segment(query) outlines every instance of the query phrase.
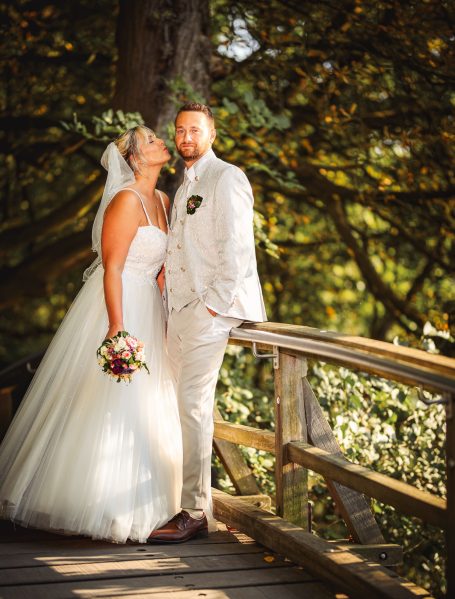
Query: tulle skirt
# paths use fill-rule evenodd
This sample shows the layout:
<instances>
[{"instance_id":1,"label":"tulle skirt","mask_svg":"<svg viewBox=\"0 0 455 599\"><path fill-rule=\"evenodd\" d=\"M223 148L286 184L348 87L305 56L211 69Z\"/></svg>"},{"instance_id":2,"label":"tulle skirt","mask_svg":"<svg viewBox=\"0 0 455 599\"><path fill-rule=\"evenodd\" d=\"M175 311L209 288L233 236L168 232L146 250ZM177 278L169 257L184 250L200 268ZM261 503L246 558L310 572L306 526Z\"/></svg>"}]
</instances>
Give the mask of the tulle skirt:
<instances>
[{"instance_id":1,"label":"tulle skirt","mask_svg":"<svg viewBox=\"0 0 455 599\"><path fill-rule=\"evenodd\" d=\"M146 360L151 374L141 371L136 372L131 383L118 383L103 373L97 363L96 350L105 336L108 326L103 289L103 272L101 266L83 286L51 343L0 448L0 515L24 525L122 542L128 539L144 542L151 531L168 521L180 508L182 455L181 434L176 397L165 350L164 319L161 297L157 287L123 273L123 308L125 329L145 343Z\"/></svg>"}]
</instances>

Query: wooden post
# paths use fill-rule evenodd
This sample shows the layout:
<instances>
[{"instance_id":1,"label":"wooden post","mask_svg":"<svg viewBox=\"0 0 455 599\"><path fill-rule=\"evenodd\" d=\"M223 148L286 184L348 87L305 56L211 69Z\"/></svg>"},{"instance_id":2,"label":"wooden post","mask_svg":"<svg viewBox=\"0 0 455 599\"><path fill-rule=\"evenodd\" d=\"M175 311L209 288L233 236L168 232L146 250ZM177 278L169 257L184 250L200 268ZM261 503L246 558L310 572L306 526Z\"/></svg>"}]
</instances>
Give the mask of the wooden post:
<instances>
[{"instance_id":1,"label":"wooden post","mask_svg":"<svg viewBox=\"0 0 455 599\"><path fill-rule=\"evenodd\" d=\"M253 474L245 461L239 448L236 444L220 439L213 438L214 448L224 467L236 490L239 495L260 495L261 491L257 484ZM215 420L224 420L218 408L215 405L214 412L214 416Z\"/></svg>"},{"instance_id":2,"label":"wooden post","mask_svg":"<svg viewBox=\"0 0 455 599\"><path fill-rule=\"evenodd\" d=\"M447 586L447 598L455 596L455 394L448 394L444 395L447 400L446 409L446 453L447 475L447 523L446 534L447 556L446 570Z\"/></svg>"},{"instance_id":3,"label":"wooden post","mask_svg":"<svg viewBox=\"0 0 455 599\"><path fill-rule=\"evenodd\" d=\"M306 530L308 526L308 479L307 470L298 465L288 461L284 447L289 441L307 441L307 432L304 407L302 382L307 373L307 359L286 354L280 351L279 356L279 366L275 371L275 414L276 432L275 436L276 454L275 476L276 484L276 514L300 526Z\"/></svg>"},{"instance_id":4,"label":"wooden post","mask_svg":"<svg viewBox=\"0 0 455 599\"><path fill-rule=\"evenodd\" d=\"M384 543L384 538L374 518L369 504L364 495L331 480L325 479L329 491L342 515L347 527L355 542L363 544L379 544ZM309 442L316 447L324 449L334 455L342 455L341 449L309 383L306 378L303 383L303 389Z\"/></svg>"}]
</instances>

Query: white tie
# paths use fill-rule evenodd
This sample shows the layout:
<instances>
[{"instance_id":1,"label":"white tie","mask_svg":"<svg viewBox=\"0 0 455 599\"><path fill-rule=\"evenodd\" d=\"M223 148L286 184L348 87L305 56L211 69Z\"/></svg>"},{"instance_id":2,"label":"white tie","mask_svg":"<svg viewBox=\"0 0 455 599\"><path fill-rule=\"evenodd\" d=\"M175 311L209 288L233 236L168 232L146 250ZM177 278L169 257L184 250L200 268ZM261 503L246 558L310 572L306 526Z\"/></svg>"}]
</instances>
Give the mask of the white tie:
<instances>
[{"instance_id":1,"label":"white tie","mask_svg":"<svg viewBox=\"0 0 455 599\"><path fill-rule=\"evenodd\" d=\"M177 217L177 213L179 210L179 206L184 202L186 207L188 188L189 184L191 181L187 174L186 169L184 172L184 179L180 190L177 194L173 204L173 213L172 217L171 230L174 224Z\"/></svg>"},{"instance_id":2,"label":"white tie","mask_svg":"<svg viewBox=\"0 0 455 599\"><path fill-rule=\"evenodd\" d=\"M190 179L186 170L185 170L184 174L183 189L184 193L186 194L188 190L189 184L191 183L191 179Z\"/></svg>"},{"instance_id":3,"label":"white tie","mask_svg":"<svg viewBox=\"0 0 455 599\"><path fill-rule=\"evenodd\" d=\"M186 204L189 194L189 186L192 181L191 180L188 176L187 172L185 170L182 192L183 202Z\"/></svg>"}]
</instances>

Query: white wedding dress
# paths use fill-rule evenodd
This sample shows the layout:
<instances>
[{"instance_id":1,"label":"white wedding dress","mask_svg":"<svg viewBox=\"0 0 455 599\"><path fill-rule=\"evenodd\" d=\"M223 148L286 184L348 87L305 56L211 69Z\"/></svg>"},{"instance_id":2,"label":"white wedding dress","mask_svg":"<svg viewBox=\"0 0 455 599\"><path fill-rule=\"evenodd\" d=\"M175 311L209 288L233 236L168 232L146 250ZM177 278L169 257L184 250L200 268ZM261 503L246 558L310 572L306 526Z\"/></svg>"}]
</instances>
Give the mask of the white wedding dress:
<instances>
[{"instance_id":1,"label":"white wedding dress","mask_svg":"<svg viewBox=\"0 0 455 599\"><path fill-rule=\"evenodd\" d=\"M130 246L123 273L123 317L126 330L143 341L150 374L142 370L135 373L130 384L117 382L102 372L95 353L109 329L103 291L103 267L99 265L78 294L51 343L0 448L0 515L24 525L122 542L128 539L144 542L151 531L165 523L180 510L181 490L181 433L177 403L165 348L165 322L162 298L155 279L163 264L167 245L167 234L151 222L140 197L149 225L140 227Z\"/></svg>"}]
</instances>

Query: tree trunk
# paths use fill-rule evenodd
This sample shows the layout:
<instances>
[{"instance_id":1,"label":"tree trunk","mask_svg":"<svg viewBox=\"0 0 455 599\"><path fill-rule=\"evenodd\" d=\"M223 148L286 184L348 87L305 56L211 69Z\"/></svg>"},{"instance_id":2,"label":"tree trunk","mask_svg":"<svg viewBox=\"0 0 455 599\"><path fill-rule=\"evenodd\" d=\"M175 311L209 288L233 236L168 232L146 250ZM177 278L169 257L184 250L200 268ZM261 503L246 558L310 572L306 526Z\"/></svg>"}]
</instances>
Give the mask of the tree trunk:
<instances>
[{"instance_id":1,"label":"tree trunk","mask_svg":"<svg viewBox=\"0 0 455 599\"><path fill-rule=\"evenodd\" d=\"M139 111L148 125L163 134L167 123L173 121L176 109L175 105L171 100L170 84L177 80L183 81L204 98L208 98L210 83L209 71L211 52L211 44L209 36L209 0L137 0L133 1L121 0L117 31L117 42L119 54L116 91L114 99L114 107L126 111Z\"/></svg>"},{"instance_id":2,"label":"tree trunk","mask_svg":"<svg viewBox=\"0 0 455 599\"><path fill-rule=\"evenodd\" d=\"M139 111L148 125L163 134L168 123L173 121L177 106L172 102L170 83L176 80L182 80L203 98L208 98L210 83L210 72L211 43L209 36L209 0L135 0L131 2L121 0L117 29L118 58L116 89L114 107L127 111ZM75 266L86 263L91 256L89 230L59 240L4 272L5 293L0 301L0 309L10 306L25 294L35 296L46 292L57 276ZM43 220L41 234L65 225L68 215L73 218L81 203L88 206L90 202L81 198L76 204L72 203L57 210ZM182 166L180 163L177 175L164 177L159 184L171 197L179 183ZM58 268L50 269L49 265L55 255L59 255ZM31 236L31 228L25 225L23 232L28 240ZM95 181L91 187L99 194L99 182ZM177 101L182 102L189 98L180 97ZM34 235L37 230L34 223Z\"/></svg>"}]
</instances>

